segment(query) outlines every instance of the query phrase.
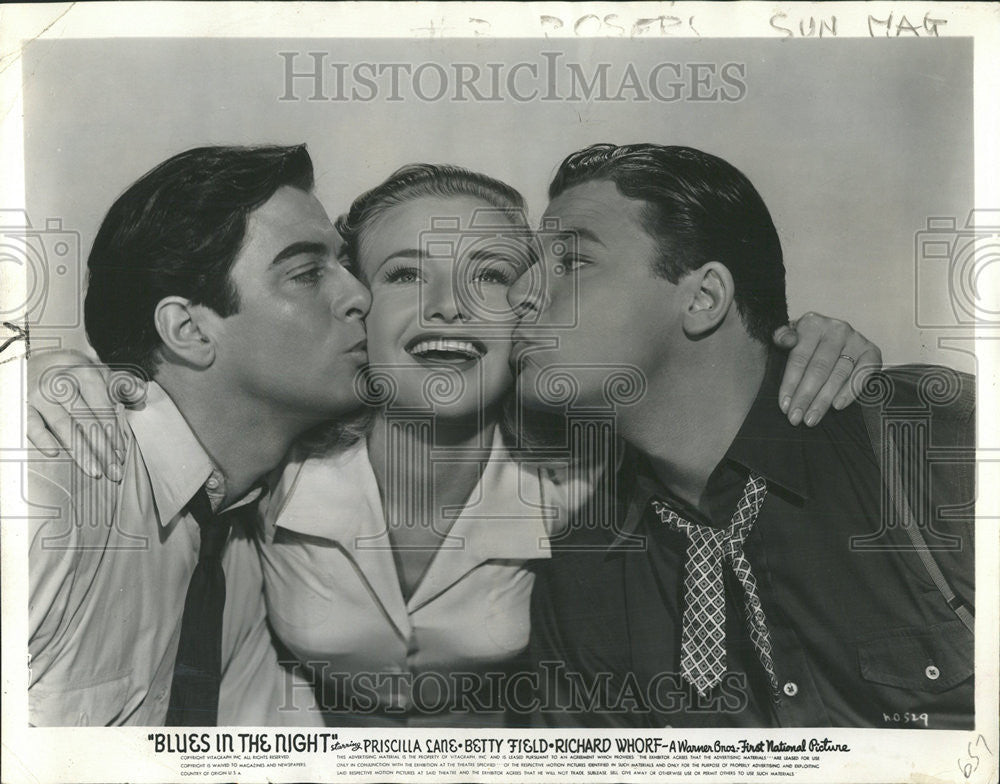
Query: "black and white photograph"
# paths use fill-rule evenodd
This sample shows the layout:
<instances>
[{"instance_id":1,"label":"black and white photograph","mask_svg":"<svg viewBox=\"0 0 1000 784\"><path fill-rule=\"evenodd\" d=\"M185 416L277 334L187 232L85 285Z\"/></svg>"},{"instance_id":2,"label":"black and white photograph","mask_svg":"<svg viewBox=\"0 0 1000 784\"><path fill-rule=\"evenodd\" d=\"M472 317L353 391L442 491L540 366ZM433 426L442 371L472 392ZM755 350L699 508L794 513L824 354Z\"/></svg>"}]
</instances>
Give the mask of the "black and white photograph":
<instances>
[{"instance_id":1,"label":"black and white photograph","mask_svg":"<svg viewBox=\"0 0 1000 784\"><path fill-rule=\"evenodd\" d=\"M1000 337L999 6L938 3L130 3L7 5L3 19L2 335L3 766L10 782L317 781L631 781L998 782L998 341Z\"/></svg>"}]
</instances>

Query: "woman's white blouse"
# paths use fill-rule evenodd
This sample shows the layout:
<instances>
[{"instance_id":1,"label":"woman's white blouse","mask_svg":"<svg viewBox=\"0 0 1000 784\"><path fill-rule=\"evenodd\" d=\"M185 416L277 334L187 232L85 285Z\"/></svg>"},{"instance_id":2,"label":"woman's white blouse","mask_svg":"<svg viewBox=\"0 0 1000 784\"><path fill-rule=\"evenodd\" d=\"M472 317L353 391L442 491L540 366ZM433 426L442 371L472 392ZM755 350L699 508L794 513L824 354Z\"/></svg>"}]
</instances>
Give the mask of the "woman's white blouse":
<instances>
[{"instance_id":1,"label":"woman's white blouse","mask_svg":"<svg viewBox=\"0 0 1000 784\"><path fill-rule=\"evenodd\" d=\"M278 483L264 518L261 550L268 614L275 633L301 662L306 663L323 685L321 703L338 714L331 720L341 723L443 723L498 724L503 720L505 673L528 644L530 595L534 578L529 562L550 557L548 537L566 522L566 491L555 472L511 460L498 433L488 462L466 508L462 509L409 601L404 601L376 482L364 441L335 455L289 462Z\"/></svg>"}]
</instances>

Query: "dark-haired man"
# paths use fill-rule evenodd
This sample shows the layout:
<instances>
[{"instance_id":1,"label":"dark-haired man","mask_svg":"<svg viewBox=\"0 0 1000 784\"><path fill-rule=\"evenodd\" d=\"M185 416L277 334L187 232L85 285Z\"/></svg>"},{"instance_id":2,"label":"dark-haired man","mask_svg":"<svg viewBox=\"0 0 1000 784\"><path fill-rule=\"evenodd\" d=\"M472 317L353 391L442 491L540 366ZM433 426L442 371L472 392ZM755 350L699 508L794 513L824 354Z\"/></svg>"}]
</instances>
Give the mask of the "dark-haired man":
<instances>
[{"instance_id":1,"label":"dark-haired man","mask_svg":"<svg viewBox=\"0 0 1000 784\"><path fill-rule=\"evenodd\" d=\"M143 176L115 202L102 224L89 257L85 316L88 338L103 362L151 378L143 403L123 413L127 455L121 483L88 476L68 461L45 460L32 464L31 501L36 510L30 541L29 720L35 725L277 724L278 663L266 626L259 561L246 527L263 475L279 463L294 439L310 428L356 407L352 379L366 359L363 320L371 300L366 289L336 261L340 238L312 191L313 165L304 147L204 147L177 155Z\"/></svg>"},{"instance_id":2,"label":"dark-haired man","mask_svg":"<svg viewBox=\"0 0 1000 784\"><path fill-rule=\"evenodd\" d=\"M934 519L935 544L964 546L964 551L933 553L929 565L903 533L906 511L882 518L883 474L891 485L898 470L879 463L881 428L858 406L830 413L816 428L794 428L771 407L785 361L767 345L771 331L786 320L784 269L778 236L764 202L745 176L723 160L687 147L597 145L567 157L550 187L543 252L547 283L543 296L530 297L528 281L512 292L512 303L536 312L535 325L518 327L521 392L530 405L544 405L555 374L575 374L574 403L578 410L613 411L628 452L618 473L616 502L602 509L600 496L571 522L571 537L552 545L560 551L535 586L532 626L542 688L540 714L547 723L616 726L829 726L970 728L973 710L971 605L973 582L970 537L947 540L946 534L966 531L973 492L969 451L975 436L969 379L946 369L927 369L955 386L948 395L917 391L914 372L889 374L885 417L917 415L912 431L957 457L945 464L906 464L923 478L899 492L917 510L952 509L949 520ZM616 405L600 369L616 366L638 371L645 392ZM845 350L837 363L848 373L857 358Z\"/></svg>"}]
</instances>

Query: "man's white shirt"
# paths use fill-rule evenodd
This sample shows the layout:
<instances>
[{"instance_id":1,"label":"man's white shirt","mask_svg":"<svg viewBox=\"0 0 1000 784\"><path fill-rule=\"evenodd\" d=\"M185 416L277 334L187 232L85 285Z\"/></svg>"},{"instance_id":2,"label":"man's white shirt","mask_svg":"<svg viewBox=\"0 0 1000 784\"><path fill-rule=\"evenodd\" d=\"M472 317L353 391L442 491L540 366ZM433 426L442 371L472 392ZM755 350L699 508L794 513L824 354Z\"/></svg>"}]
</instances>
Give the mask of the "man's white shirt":
<instances>
[{"instance_id":1,"label":"man's white shirt","mask_svg":"<svg viewBox=\"0 0 1000 784\"><path fill-rule=\"evenodd\" d=\"M31 505L29 567L29 722L36 726L97 725L162 725L166 715L187 587L198 558L199 525L185 507L202 486L217 500L224 492L223 479L168 394L151 382L143 406L119 414L126 424L127 451L121 484L85 476L68 457L33 461L28 473ZM283 725L279 708L286 682L266 624L260 565L249 525L234 527L223 557L227 591L222 639L223 672L218 719L220 725ZM258 490L228 508L256 502Z\"/></svg>"}]
</instances>

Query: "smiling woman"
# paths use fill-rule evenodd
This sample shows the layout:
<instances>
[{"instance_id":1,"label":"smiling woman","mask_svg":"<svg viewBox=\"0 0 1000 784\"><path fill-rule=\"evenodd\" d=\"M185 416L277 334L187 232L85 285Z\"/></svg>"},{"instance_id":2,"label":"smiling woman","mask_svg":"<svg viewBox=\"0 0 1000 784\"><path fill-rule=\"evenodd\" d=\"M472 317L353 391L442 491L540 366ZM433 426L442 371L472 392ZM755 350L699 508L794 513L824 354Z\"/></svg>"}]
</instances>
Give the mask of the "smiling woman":
<instances>
[{"instance_id":1,"label":"smiling woman","mask_svg":"<svg viewBox=\"0 0 1000 784\"><path fill-rule=\"evenodd\" d=\"M497 425L513 381L510 366L511 333L516 320L507 300L508 289L530 263L531 253L523 201L515 191L493 179L455 167L421 165L404 168L357 200L337 225L345 239L346 261L372 290L372 309L367 320L370 380L382 393L366 437L345 452L293 461L285 471L265 521L262 551L269 611L274 629L300 661L307 662L324 706L334 723L500 723L516 709L487 674L505 675L527 644L534 561L545 558L553 520L540 511L542 501L566 495L548 475L511 458Z\"/></svg>"},{"instance_id":2,"label":"smiling woman","mask_svg":"<svg viewBox=\"0 0 1000 784\"><path fill-rule=\"evenodd\" d=\"M520 259L495 253L473 259L461 233L473 230L478 212L491 209L488 203L471 196L426 196L385 210L371 225L356 262L359 274L371 287L376 314L368 320L370 367L393 374L398 384L397 404L420 407L436 402L435 411L452 418L476 419L480 411L495 420L495 410L512 384L509 362L510 335L516 319L506 300L507 289L526 266L527 247L522 250ZM449 404L426 400L426 371L447 372L465 391ZM448 220L450 233L428 231L435 221ZM518 228L508 223L512 234Z\"/></svg>"}]
</instances>

